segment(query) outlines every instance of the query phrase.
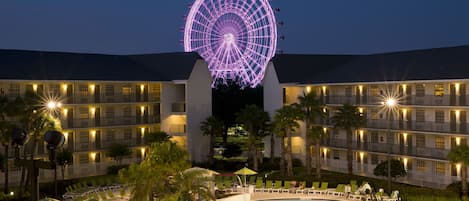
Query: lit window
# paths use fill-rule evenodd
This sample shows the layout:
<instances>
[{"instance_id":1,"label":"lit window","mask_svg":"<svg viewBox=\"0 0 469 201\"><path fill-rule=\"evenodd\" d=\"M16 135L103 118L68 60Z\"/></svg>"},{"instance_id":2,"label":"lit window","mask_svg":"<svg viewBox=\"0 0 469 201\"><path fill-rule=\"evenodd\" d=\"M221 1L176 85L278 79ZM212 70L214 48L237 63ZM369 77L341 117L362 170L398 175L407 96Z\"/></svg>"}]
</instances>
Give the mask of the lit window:
<instances>
[{"instance_id":1,"label":"lit window","mask_svg":"<svg viewBox=\"0 0 469 201\"><path fill-rule=\"evenodd\" d=\"M421 97L425 96L425 85L423 84L416 84L416 95L417 97Z\"/></svg>"},{"instance_id":2,"label":"lit window","mask_svg":"<svg viewBox=\"0 0 469 201\"><path fill-rule=\"evenodd\" d=\"M426 169L426 165L424 160L416 160L416 167L418 171L425 171Z\"/></svg>"},{"instance_id":3,"label":"lit window","mask_svg":"<svg viewBox=\"0 0 469 201\"><path fill-rule=\"evenodd\" d=\"M440 149L445 149L445 142L444 137L435 137L435 148Z\"/></svg>"},{"instance_id":4,"label":"lit window","mask_svg":"<svg viewBox=\"0 0 469 201\"><path fill-rule=\"evenodd\" d=\"M126 96L130 96L131 94L131 90L132 92L131 87L122 87L122 95Z\"/></svg>"},{"instance_id":5,"label":"lit window","mask_svg":"<svg viewBox=\"0 0 469 201\"><path fill-rule=\"evenodd\" d=\"M444 123L444 116L445 118L444 114L444 111L435 111L435 122L438 123Z\"/></svg>"},{"instance_id":6,"label":"lit window","mask_svg":"<svg viewBox=\"0 0 469 201\"><path fill-rule=\"evenodd\" d=\"M439 175L444 175L445 173L445 163L441 162L435 162L435 173Z\"/></svg>"},{"instance_id":7,"label":"lit window","mask_svg":"<svg viewBox=\"0 0 469 201\"><path fill-rule=\"evenodd\" d=\"M435 84L434 89L434 95L437 96L444 96L444 85L442 84Z\"/></svg>"}]
</instances>

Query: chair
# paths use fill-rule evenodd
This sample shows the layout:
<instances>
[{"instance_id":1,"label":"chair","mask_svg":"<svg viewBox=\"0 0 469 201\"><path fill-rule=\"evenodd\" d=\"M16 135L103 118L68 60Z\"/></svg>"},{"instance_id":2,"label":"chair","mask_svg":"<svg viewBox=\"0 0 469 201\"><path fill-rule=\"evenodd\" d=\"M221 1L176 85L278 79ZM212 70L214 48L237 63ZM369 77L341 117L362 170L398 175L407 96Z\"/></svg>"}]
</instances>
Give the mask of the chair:
<instances>
[{"instance_id":1,"label":"chair","mask_svg":"<svg viewBox=\"0 0 469 201\"><path fill-rule=\"evenodd\" d=\"M327 194L328 182L322 182L320 188L316 190L313 190L313 194Z\"/></svg>"},{"instance_id":2,"label":"chair","mask_svg":"<svg viewBox=\"0 0 469 201\"><path fill-rule=\"evenodd\" d=\"M258 179L257 181L256 179L255 192L263 192L264 190L263 183L261 179Z\"/></svg>"},{"instance_id":3,"label":"chair","mask_svg":"<svg viewBox=\"0 0 469 201\"><path fill-rule=\"evenodd\" d=\"M284 192L289 193L291 188L291 182L293 181L284 181L284 186L281 191L282 193Z\"/></svg>"},{"instance_id":4,"label":"chair","mask_svg":"<svg viewBox=\"0 0 469 201\"><path fill-rule=\"evenodd\" d=\"M327 193L328 195L337 196L345 196L345 185L343 184L338 184L335 190L328 190Z\"/></svg>"},{"instance_id":5,"label":"chair","mask_svg":"<svg viewBox=\"0 0 469 201\"><path fill-rule=\"evenodd\" d=\"M310 193L314 193L314 191L319 189L320 185L320 182L313 182L312 185L313 186L309 189L308 189L307 193L309 194Z\"/></svg>"},{"instance_id":6,"label":"chair","mask_svg":"<svg viewBox=\"0 0 469 201\"><path fill-rule=\"evenodd\" d=\"M266 185L263 192L267 192L271 191L272 187L272 180L267 180L266 183Z\"/></svg>"},{"instance_id":7,"label":"chair","mask_svg":"<svg viewBox=\"0 0 469 201\"><path fill-rule=\"evenodd\" d=\"M279 193L281 192L282 184L281 186L282 181L280 180L276 180L275 182L275 186L273 187L271 191L273 192L277 192Z\"/></svg>"}]
</instances>

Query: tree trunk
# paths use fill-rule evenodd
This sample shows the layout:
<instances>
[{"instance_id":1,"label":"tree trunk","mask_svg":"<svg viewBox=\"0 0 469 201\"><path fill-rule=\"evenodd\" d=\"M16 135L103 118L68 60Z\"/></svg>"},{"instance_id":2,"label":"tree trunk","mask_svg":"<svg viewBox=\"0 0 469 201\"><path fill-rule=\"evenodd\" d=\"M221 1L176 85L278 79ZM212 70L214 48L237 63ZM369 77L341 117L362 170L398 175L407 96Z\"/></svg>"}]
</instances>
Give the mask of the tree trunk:
<instances>
[{"instance_id":1,"label":"tree trunk","mask_svg":"<svg viewBox=\"0 0 469 201\"><path fill-rule=\"evenodd\" d=\"M285 141L285 137L282 137L281 140L282 140L281 145L281 152L280 167L280 171L282 176L285 176L286 170L285 166L286 154Z\"/></svg>"},{"instance_id":2,"label":"tree trunk","mask_svg":"<svg viewBox=\"0 0 469 201\"><path fill-rule=\"evenodd\" d=\"M347 158L348 174L351 175L353 174L353 160L352 143L352 131L351 129L347 129L346 139L347 145Z\"/></svg>"},{"instance_id":3,"label":"tree trunk","mask_svg":"<svg viewBox=\"0 0 469 201\"><path fill-rule=\"evenodd\" d=\"M305 165L307 174L310 175L312 174L311 159L311 140L309 134L309 129L310 131L309 125L310 125L308 120L306 120L305 123L305 132L306 130L305 137Z\"/></svg>"},{"instance_id":4,"label":"tree trunk","mask_svg":"<svg viewBox=\"0 0 469 201\"><path fill-rule=\"evenodd\" d=\"M4 144L3 146L4 146L5 159L4 170L4 192L7 196L9 189L9 185L8 187L9 181L9 162L8 158L9 155L8 144Z\"/></svg>"},{"instance_id":5,"label":"tree trunk","mask_svg":"<svg viewBox=\"0 0 469 201\"><path fill-rule=\"evenodd\" d=\"M228 126L226 126L224 130L224 133L222 135L223 145L226 146L227 145L228 133ZM226 123L225 125L227 125Z\"/></svg>"},{"instance_id":6,"label":"tree trunk","mask_svg":"<svg viewBox=\"0 0 469 201\"><path fill-rule=\"evenodd\" d=\"M293 174L292 154L292 137L290 132L289 131L285 132L287 133L287 176L292 176Z\"/></svg>"},{"instance_id":7,"label":"tree trunk","mask_svg":"<svg viewBox=\"0 0 469 201\"><path fill-rule=\"evenodd\" d=\"M275 136L273 132L271 133L270 150L270 164L272 165L274 164L275 152Z\"/></svg>"},{"instance_id":8,"label":"tree trunk","mask_svg":"<svg viewBox=\"0 0 469 201\"><path fill-rule=\"evenodd\" d=\"M464 201L468 201L469 199L467 194L468 192L467 175L467 168L465 164L463 162L461 170L461 178L462 194L462 200Z\"/></svg>"},{"instance_id":9,"label":"tree trunk","mask_svg":"<svg viewBox=\"0 0 469 201\"><path fill-rule=\"evenodd\" d=\"M318 137L315 141L316 151L316 173L318 181L320 181L321 177L321 155L320 144L320 140Z\"/></svg>"},{"instance_id":10,"label":"tree trunk","mask_svg":"<svg viewBox=\"0 0 469 201\"><path fill-rule=\"evenodd\" d=\"M62 181L64 181L64 177L65 165L61 165L61 169Z\"/></svg>"},{"instance_id":11,"label":"tree trunk","mask_svg":"<svg viewBox=\"0 0 469 201\"><path fill-rule=\"evenodd\" d=\"M26 176L27 172L26 167L21 167L22 172L21 173L20 187L19 192L21 194L26 191L27 182L24 180L26 180ZM27 150L26 147L23 147L23 159L27 159L27 155L26 157Z\"/></svg>"},{"instance_id":12,"label":"tree trunk","mask_svg":"<svg viewBox=\"0 0 469 201\"><path fill-rule=\"evenodd\" d=\"M214 147L215 137L214 135L210 135L210 140L209 151L208 156L210 165L213 165L214 161Z\"/></svg>"},{"instance_id":13,"label":"tree trunk","mask_svg":"<svg viewBox=\"0 0 469 201\"><path fill-rule=\"evenodd\" d=\"M255 144L253 144L251 145L252 159L254 171L255 170L257 171L258 170L258 166L257 151Z\"/></svg>"}]
</instances>

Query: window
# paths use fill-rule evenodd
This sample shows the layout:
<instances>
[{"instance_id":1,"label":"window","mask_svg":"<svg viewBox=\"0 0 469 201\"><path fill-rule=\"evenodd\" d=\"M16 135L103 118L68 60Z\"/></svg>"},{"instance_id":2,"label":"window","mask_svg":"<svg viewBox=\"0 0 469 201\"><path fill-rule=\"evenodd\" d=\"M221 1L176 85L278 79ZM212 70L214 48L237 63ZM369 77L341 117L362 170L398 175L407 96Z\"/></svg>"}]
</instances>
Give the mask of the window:
<instances>
[{"instance_id":1,"label":"window","mask_svg":"<svg viewBox=\"0 0 469 201\"><path fill-rule=\"evenodd\" d=\"M417 109L416 112L416 122L424 122L425 120L425 111L421 109Z\"/></svg>"},{"instance_id":2,"label":"window","mask_svg":"<svg viewBox=\"0 0 469 201\"><path fill-rule=\"evenodd\" d=\"M378 155L374 154L372 154L371 157L371 164L374 165L378 164L379 163L378 159Z\"/></svg>"},{"instance_id":3,"label":"window","mask_svg":"<svg viewBox=\"0 0 469 201\"><path fill-rule=\"evenodd\" d=\"M444 112L445 111L435 111L435 122L438 123L444 123L444 117L445 119Z\"/></svg>"},{"instance_id":4,"label":"window","mask_svg":"<svg viewBox=\"0 0 469 201\"><path fill-rule=\"evenodd\" d=\"M340 152L338 150L334 150L332 151L333 153L333 159L338 160L340 160Z\"/></svg>"},{"instance_id":5,"label":"window","mask_svg":"<svg viewBox=\"0 0 469 201\"><path fill-rule=\"evenodd\" d=\"M370 91L370 96L375 97L380 95L380 91L377 86L371 86Z\"/></svg>"},{"instance_id":6,"label":"window","mask_svg":"<svg viewBox=\"0 0 469 201\"><path fill-rule=\"evenodd\" d=\"M435 168L435 173L439 175L444 175L445 173L445 163L441 162L434 162Z\"/></svg>"},{"instance_id":7,"label":"window","mask_svg":"<svg viewBox=\"0 0 469 201\"><path fill-rule=\"evenodd\" d=\"M89 117L89 109L85 107L81 107L80 109L79 107L79 118L82 119L88 119Z\"/></svg>"},{"instance_id":8,"label":"window","mask_svg":"<svg viewBox=\"0 0 469 201\"><path fill-rule=\"evenodd\" d=\"M434 89L434 95L437 96L444 96L444 85L442 84L435 84Z\"/></svg>"},{"instance_id":9,"label":"window","mask_svg":"<svg viewBox=\"0 0 469 201\"><path fill-rule=\"evenodd\" d=\"M418 171L425 171L426 167L426 165L424 160L416 160L416 167Z\"/></svg>"},{"instance_id":10,"label":"window","mask_svg":"<svg viewBox=\"0 0 469 201\"><path fill-rule=\"evenodd\" d=\"M53 84L49 85L49 94L53 96L58 97L60 96L60 85L58 84Z\"/></svg>"},{"instance_id":11,"label":"window","mask_svg":"<svg viewBox=\"0 0 469 201\"><path fill-rule=\"evenodd\" d=\"M386 134L386 143L389 144L394 144L394 134L392 133L388 134Z\"/></svg>"},{"instance_id":12,"label":"window","mask_svg":"<svg viewBox=\"0 0 469 201\"><path fill-rule=\"evenodd\" d=\"M373 131L371 133L371 143L378 143L379 138L378 133L379 132Z\"/></svg>"},{"instance_id":13,"label":"window","mask_svg":"<svg viewBox=\"0 0 469 201\"><path fill-rule=\"evenodd\" d=\"M115 130L108 130L106 133L106 141L114 141L115 139Z\"/></svg>"},{"instance_id":14,"label":"window","mask_svg":"<svg viewBox=\"0 0 469 201\"><path fill-rule=\"evenodd\" d=\"M161 88L160 84L154 84L150 85L150 93L152 94L153 100L154 101L159 101L160 99Z\"/></svg>"},{"instance_id":15,"label":"window","mask_svg":"<svg viewBox=\"0 0 469 201\"><path fill-rule=\"evenodd\" d=\"M444 137L438 136L436 137L435 138L435 148L440 149L445 149L445 142Z\"/></svg>"},{"instance_id":16,"label":"window","mask_svg":"<svg viewBox=\"0 0 469 201\"><path fill-rule=\"evenodd\" d=\"M345 86L345 96L347 97L351 97L352 95L352 87L351 86L347 86L346 88Z\"/></svg>"},{"instance_id":17,"label":"window","mask_svg":"<svg viewBox=\"0 0 469 201\"><path fill-rule=\"evenodd\" d=\"M132 130L129 128L125 128L124 131L124 139L128 140L132 138Z\"/></svg>"},{"instance_id":18,"label":"window","mask_svg":"<svg viewBox=\"0 0 469 201\"><path fill-rule=\"evenodd\" d=\"M114 91L115 93L114 89L114 85L105 85L105 96L114 96Z\"/></svg>"},{"instance_id":19,"label":"window","mask_svg":"<svg viewBox=\"0 0 469 201\"><path fill-rule=\"evenodd\" d=\"M89 132L85 131L81 131L80 133L79 131L79 139L80 143L89 143Z\"/></svg>"},{"instance_id":20,"label":"window","mask_svg":"<svg viewBox=\"0 0 469 201\"><path fill-rule=\"evenodd\" d=\"M122 95L126 96L130 96L132 91L131 87L127 86L123 87L122 88Z\"/></svg>"},{"instance_id":21,"label":"window","mask_svg":"<svg viewBox=\"0 0 469 201\"><path fill-rule=\"evenodd\" d=\"M416 84L416 95L417 97L421 97L425 96L425 85L423 84Z\"/></svg>"},{"instance_id":22,"label":"window","mask_svg":"<svg viewBox=\"0 0 469 201\"><path fill-rule=\"evenodd\" d=\"M88 87L89 89L88 85L79 85L79 96L86 97L84 96L88 96Z\"/></svg>"},{"instance_id":23,"label":"window","mask_svg":"<svg viewBox=\"0 0 469 201\"><path fill-rule=\"evenodd\" d=\"M123 116L126 117L130 117L131 115L131 108L129 107L124 107L123 110Z\"/></svg>"},{"instance_id":24,"label":"window","mask_svg":"<svg viewBox=\"0 0 469 201\"><path fill-rule=\"evenodd\" d=\"M370 110L371 118L372 120L376 120L380 119L379 113L377 109L372 109Z\"/></svg>"},{"instance_id":25,"label":"window","mask_svg":"<svg viewBox=\"0 0 469 201\"><path fill-rule=\"evenodd\" d=\"M10 96L19 96L20 94L20 85L18 84L10 84L9 90L8 92Z\"/></svg>"},{"instance_id":26,"label":"window","mask_svg":"<svg viewBox=\"0 0 469 201\"><path fill-rule=\"evenodd\" d=\"M105 117L110 118L114 118L115 114L115 110L114 107L108 107L107 109L106 107L105 113Z\"/></svg>"},{"instance_id":27,"label":"window","mask_svg":"<svg viewBox=\"0 0 469 201\"><path fill-rule=\"evenodd\" d=\"M89 158L88 154L79 154L79 163L81 164L85 164L89 163Z\"/></svg>"},{"instance_id":28,"label":"window","mask_svg":"<svg viewBox=\"0 0 469 201\"><path fill-rule=\"evenodd\" d=\"M416 137L416 147L419 148L424 148L425 146L425 135L417 134Z\"/></svg>"}]
</instances>

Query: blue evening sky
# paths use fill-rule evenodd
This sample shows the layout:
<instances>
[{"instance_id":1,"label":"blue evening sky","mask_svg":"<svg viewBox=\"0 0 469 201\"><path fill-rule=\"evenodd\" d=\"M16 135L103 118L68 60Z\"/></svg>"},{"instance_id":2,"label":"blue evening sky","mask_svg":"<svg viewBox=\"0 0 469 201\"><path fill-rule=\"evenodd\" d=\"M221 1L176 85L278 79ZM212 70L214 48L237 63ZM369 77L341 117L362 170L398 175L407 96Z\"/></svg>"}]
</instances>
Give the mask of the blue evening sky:
<instances>
[{"instance_id":1,"label":"blue evening sky","mask_svg":"<svg viewBox=\"0 0 469 201\"><path fill-rule=\"evenodd\" d=\"M285 36L287 40L279 42L279 47L286 53L319 53L323 54L370 53L462 45L469 45L469 1L465 0L271 0L272 7L281 9L276 18L286 24L279 29L280 34ZM184 24L183 16L188 13L191 0L23 0L1 0L0 5L0 49L21 49L123 54L173 52L184 51L180 41L182 37L181 28Z\"/></svg>"}]
</instances>

